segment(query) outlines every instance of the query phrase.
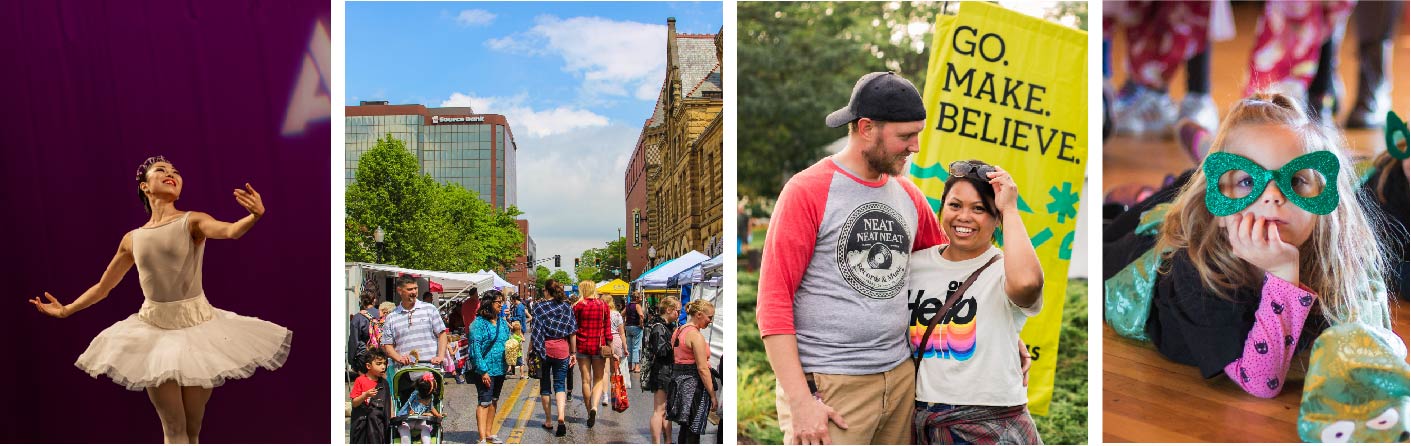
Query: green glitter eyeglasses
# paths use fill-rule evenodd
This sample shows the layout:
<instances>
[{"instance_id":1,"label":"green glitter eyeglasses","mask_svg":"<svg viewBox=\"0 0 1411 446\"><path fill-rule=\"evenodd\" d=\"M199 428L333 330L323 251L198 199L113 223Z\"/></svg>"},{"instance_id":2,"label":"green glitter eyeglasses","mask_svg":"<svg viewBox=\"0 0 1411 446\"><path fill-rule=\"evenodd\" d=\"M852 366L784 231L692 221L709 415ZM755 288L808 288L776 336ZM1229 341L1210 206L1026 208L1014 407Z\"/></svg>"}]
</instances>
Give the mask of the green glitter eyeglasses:
<instances>
[{"instance_id":1,"label":"green glitter eyeglasses","mask_svg":"<svg viewBox=\"0 0 1411 446\"><path fill-rule=\"evenodd\" d=\"M1384 130L1385 134L1387 150L1394 158L1404 160L1408 158L1408 138L1411 138L1411 129L1408 129L1407 123L1403 121L1392 111L1388 111Z\"/></svg>"},{"instance_id":2,"label":"green glitter eyeglasses","mask_svg":"<svg viewBox=\"0 0 1411 446\"><path fill-rule=\"evenodd\" d=\"M1339 172L1339 160L1333 153L1326 151L1317 151L1297 157L1277 170L1267 170L1248 158L1227 152L1217 152L1209 154L1202 168L1207 180L1205 202L1212 214L1223 217L1242 211L1259 199L1272 179L1288 201L1313 214L1326 215L1336 209L1338 202L1337 180Z\"/></svg>"}]
</instances>

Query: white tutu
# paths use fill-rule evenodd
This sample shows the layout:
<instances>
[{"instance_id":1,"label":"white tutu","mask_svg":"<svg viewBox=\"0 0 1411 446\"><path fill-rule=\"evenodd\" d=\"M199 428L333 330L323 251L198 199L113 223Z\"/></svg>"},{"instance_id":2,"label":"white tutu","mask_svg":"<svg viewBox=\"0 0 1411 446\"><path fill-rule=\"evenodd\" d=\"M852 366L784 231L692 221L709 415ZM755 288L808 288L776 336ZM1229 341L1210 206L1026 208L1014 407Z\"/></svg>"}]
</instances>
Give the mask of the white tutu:
<instances>
[{"instance_id":1,"label":"white tutu","mask_svg":"<svg viewBox=\"0 0 1411 446\"><path fill-rule=\"evenodd\" d=\"M292 332L284 327L259 319L240 315L212 307L203 294L187 299L166 303L146 300L139 312L107 328L94 339L74 364L95 378L102 373L131 391L156 386L167 381L175 381L181 386L218 387L228 380L250 377L259 366L273 371L283 365L290 351Z\"/></svg>"}]
</instances>

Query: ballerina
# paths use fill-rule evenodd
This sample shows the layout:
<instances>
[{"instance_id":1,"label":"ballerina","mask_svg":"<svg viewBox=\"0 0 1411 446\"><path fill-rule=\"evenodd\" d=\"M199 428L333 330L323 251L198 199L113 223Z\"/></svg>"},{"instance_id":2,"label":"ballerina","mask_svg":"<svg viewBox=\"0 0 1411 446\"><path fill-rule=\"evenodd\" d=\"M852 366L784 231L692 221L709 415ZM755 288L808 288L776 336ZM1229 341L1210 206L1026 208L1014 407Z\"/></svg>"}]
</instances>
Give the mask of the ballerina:
<instances>
[{"instance_id":1,"label":"ballerina","mask_svg":"<svg viewBox=\"0 0 1411 446\"><path fill-rule=\"evenodd\" d=\"M145 299L138 312L100 332L74 364L93 377L102 374L130 390L145 389L160 419L165 443L198 443L205 407L214 389L226 380L250 377L258 366L272 371L283 365L289 353L292 331L264 320L243 316L211 306L202 290L201 269L206 239L239 239L265 214L261 195L248 183L232 192L237 202L250 213L234 223L220 221L203 212L179 211L173 206L180 196L184 179L169 161L158 155L140 164L137 174L139 196L150 217L145 225L126 234L99 282L66 306L48 292L29 301L43 314L63 319L104 299L135 264Z\"/></svg>"}]
</instances>

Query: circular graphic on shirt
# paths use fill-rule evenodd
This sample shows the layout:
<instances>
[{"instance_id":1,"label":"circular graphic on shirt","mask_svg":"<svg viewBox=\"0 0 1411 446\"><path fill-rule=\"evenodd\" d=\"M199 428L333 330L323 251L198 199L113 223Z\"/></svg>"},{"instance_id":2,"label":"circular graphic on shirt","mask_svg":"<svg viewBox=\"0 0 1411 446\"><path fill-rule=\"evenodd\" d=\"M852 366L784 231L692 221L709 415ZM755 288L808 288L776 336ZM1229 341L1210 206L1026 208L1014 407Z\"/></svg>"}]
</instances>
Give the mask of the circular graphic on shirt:
<instances>
[{"instance_id":1,"label":"circular graphic on shirt","mask_svg":"<svg viewBox=\"0 0 1411 446\"><path fill-rule=\"evenodd\" d=\"M836 260L843 277L855 291L873 299L890 299L898 295L904 286L910 249L912 244L910 235L900 214L890 206L877 202L870 202L856 208L847 218L841 231Z\"/></svg>"}]
</instances>

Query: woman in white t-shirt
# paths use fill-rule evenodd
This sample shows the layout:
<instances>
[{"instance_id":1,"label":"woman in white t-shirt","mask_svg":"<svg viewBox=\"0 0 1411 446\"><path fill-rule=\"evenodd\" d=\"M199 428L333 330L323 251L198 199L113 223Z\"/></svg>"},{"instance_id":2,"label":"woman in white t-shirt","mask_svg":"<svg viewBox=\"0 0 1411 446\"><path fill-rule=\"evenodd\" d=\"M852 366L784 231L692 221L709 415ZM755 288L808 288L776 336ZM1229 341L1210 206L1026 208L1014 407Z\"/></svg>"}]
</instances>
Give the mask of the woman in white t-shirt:
<instances>
[{"instance_id":1,"label":"woman in white t-shirt","mask_svg":"<svg viewBox=\"0 0 1411 446\"><path fill-rule=\"evenodd\" d=\"M917 372L916 409L913 422L917 441L921 444L1041 444L1027 405L1026 379L1023 374L1028 352L1016 355L1020 329L1027 318L1040 312L1043 272L1017 207L1017 189L1013 178L1003 170L975 160L952 162L942 201L939 223L952 243L912 253L908 275L908 298L913 308L908 335L915 354L921 355ZM932 331L924 347L921 338L938 310L974 271L986 267ZM1003 251L993 245L997 229L1003 226Z\"/></svg>"}]
</instances>

